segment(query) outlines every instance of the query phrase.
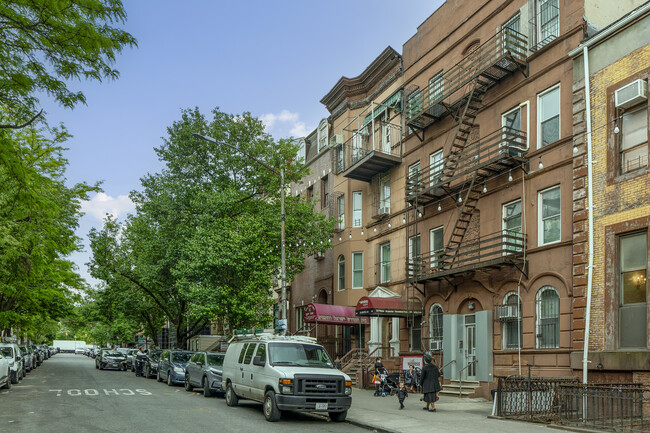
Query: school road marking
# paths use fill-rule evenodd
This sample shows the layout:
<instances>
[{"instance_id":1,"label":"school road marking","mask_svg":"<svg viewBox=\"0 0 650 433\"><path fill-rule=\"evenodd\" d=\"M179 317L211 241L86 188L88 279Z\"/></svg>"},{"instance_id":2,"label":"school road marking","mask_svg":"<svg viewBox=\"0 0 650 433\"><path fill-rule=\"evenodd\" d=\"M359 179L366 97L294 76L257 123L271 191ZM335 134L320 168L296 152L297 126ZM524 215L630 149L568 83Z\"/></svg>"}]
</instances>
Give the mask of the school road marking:
<instances>
[{"instance_id":1,"label":"school road marking","mask_svg":"<svg viewBox=\"0 0 650 433\"><path fill-rule=\"evenodd\" d=\"M149 396L153 394L145 389L137 389L133 390L129 389L81 389L70 389L66 390L60 389L50 389L49 392L57 392L56 396L68 395L73 397L80 396L104 396L121 395L125 396L136 395Z\"/></svg>"}]
</instances>

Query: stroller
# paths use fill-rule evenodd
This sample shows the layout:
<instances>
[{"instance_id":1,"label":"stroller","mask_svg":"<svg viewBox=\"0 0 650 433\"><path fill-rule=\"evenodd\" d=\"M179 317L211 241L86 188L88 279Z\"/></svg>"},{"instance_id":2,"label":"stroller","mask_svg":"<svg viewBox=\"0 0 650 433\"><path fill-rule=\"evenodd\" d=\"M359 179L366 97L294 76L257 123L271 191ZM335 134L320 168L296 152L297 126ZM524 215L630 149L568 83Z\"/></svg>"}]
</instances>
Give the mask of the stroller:
<instances>
[{"instance_id":1,"label":"stroller","mask_svg":"<svg viewBox=\"0 0 650 433\"><path fill-rule=\"evenodd\" d=\"M379 382L375 382L375 391L374 396L391 396L396 395L398 388L400 377L399 373L389 373L384 369L378 372L378 376Z\"/></svg>"}]
</instances>

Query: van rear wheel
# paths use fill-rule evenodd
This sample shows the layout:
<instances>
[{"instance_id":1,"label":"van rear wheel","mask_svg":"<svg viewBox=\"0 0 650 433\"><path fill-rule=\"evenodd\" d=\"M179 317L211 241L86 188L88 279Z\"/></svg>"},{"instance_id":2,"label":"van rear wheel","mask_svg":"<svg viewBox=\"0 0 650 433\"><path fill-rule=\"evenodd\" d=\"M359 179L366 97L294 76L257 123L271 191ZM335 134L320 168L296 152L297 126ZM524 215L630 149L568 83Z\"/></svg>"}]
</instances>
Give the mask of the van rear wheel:
<instances>
[{"instance_id":1,"label":"van rear wheel","mask_svg":"<svg viewBox=\"0 0 650 433\"><path fill-rule=\"evenodd\" d=\"M264 401L263 406L264 415L267 421L272 422L278 421L281 416L281 412L278 408L277 405L274 391L270 390L266 392Z\"/></svg>"},{"instance_id":2,"label":"van rear wheel","mask_svg":"<svg viewBox=\"0 0 650 433\"><path fill-rule=\"evenodd\" d=\"M232 384L228 383L225 396L226 403L228 406L233 407L238 405L238 397L234 391L232 387Z\"/></svg>"}]
</instances>

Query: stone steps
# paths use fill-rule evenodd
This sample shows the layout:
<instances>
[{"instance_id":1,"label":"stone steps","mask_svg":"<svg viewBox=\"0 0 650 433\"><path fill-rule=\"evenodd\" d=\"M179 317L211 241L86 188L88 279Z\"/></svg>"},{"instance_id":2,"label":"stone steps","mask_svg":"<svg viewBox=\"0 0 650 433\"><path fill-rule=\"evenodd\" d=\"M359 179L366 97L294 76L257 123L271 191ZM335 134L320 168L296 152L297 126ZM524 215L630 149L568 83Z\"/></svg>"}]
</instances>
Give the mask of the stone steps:
<instances>
[{"instance_id":1,"label":"stone steps","mask_svg":"<svg viewBox=\"0 0 650 433\"><path fill-rule=\"evenodd\" d=\"M456 396L456 397L473 395L475 393L476 389L480 387L480 382L476 381L462 381L462 385L459 380L451 380L449 383L443 384L443 389L440 393L441 395Z\"/></svg>"}]
</instances>

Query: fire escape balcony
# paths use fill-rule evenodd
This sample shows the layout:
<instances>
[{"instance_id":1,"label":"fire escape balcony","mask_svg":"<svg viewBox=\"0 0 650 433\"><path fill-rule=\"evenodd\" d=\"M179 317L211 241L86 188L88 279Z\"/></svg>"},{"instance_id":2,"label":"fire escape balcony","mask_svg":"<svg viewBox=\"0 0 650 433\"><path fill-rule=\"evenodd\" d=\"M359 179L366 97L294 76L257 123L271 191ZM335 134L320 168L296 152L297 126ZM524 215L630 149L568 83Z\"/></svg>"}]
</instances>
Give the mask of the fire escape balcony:
<instances>
[{"instance_id":1,"label":"fire escape balcony","mask_svg":"<svg viewBox=\"0 0 650 433\"><path fill-rule=\"evenodd\" d=\"M526 133L509 127L503 127L468 145L462 152L451 156L452 160L446 162L440 161L438 165L426 167L419 172L413 173L407 177L406 188L406 195L409 202L416 201L420 204L425 205L456 193L465 187L468 181L476 174L475 184L482 183L487 179L506 172L527 162Z\"/></svg>"},{"instance_id":2,"label":"fire escape balcony","mask_svg":"<svg viewBox=\"0 0 650 433\"><path fill-rule=\"evenodd\" d=\"M524 251L526 247L526 235L510 230L503 230L496 233L477 238L467 239L456 248L452 249L444 249L437 252L424 254L415 259L409 259L407 263L408 276L412 283L424 283L425 281L447 279L480 270L498 269L513 266L525 272Z\"/></svg>"},{"instance_id":3,"label":"fire escape balcony","mask_svg":"<svg viewBox=\"0 0 650 433\"><path fill-rule=\"evenodd\" d=\"M442 75L441 80L433 80L427 87L417 90L409 95L406 104L406 124L413 129L423 130L428 126L449 114L456 113L468 95L464 90L465 86L477 79L483 87L488 88L494 85L506 76L519 70L526 71L527 36L508 28L503 28L475 50Z\"/></svg>"},{"instance_id":4,"label":"fire escape balcony","mask_svg":"<svg viewBox=\"0 0 650 433\"><path fill-rule=\"evenodd\" d=\"M334 148L334 172L348 178L370 182L375 175L385 173L402 162L402 141L401 127L397 122L381 121L371 121L352 133L348 140Z\"/></svg>"}]
</instances>

